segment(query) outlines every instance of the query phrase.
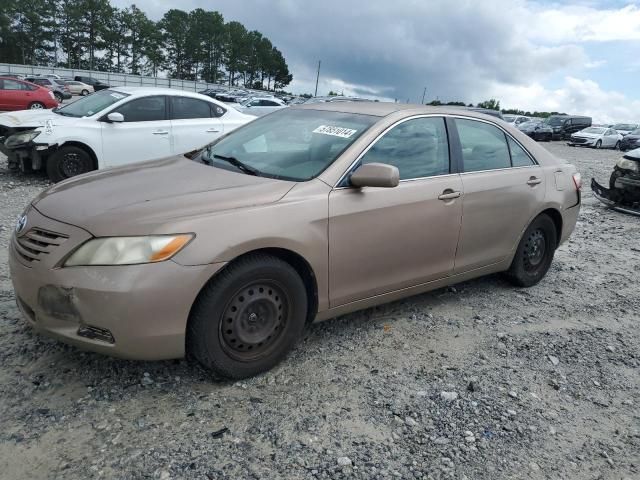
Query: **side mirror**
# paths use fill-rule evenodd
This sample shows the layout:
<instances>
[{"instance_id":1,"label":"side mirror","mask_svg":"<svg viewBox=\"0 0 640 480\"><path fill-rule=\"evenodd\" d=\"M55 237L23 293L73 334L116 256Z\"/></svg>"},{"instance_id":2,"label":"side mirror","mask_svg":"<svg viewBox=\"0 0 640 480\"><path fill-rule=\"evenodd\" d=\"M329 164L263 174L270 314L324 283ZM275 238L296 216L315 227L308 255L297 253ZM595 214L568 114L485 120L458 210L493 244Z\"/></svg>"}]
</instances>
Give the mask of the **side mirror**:
<instances>
[{"instance_id":1,"label":"side mirror","mask_svg":"<svg viewBox=\"0 0 640 480\"><path fill-rule=\"evenodd\" d=\"M124 122L124 117L121 113L117 112L112 112L107 115L107 119L109 122L118 123Z\"/></svg>"},{"instance_id":2,"label":"side mirror","mask_svg":"<svg viewBox=\"0 0 640 480\"><path fill-rule=\"evenodd\" d=\"M353 172L350 177L350 184L356 187L376 187L391 188L396 187L399 183L399 171L397 167L391 165L380 163L371 163L362 165Z\"/></svg>"}]
</instances>

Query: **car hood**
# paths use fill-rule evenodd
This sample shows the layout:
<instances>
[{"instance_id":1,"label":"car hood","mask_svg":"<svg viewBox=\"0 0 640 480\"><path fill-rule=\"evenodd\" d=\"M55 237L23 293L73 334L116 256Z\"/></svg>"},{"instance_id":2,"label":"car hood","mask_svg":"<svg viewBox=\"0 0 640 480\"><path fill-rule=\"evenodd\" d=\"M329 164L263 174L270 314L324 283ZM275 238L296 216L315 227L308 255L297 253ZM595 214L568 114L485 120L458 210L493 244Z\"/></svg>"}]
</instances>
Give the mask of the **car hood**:
<instances>
[{"instance_id":1,"label":"car hood","mask_svg":"<svg viewBox=\"0 0 640 480\"><path fill-rule=\"evenodd\" d=\"M632 134L624 136L624 140L627 141L636 141L640 139L640 135L630 135Z\"/></svg>"},{"instance_id":2,"label":"car hood","mask_svg":"<svg viewBox=\"0 0 640 480\"><path fill-rule=\"evenodd\" d=\"M50 110L25 110L0 114L0 125L6 126L11 128L20 127L31 127L36 128L45 126L50 121L50 126L67 125L75 123L80 119L77 117L71 117L59 115Z\"/></svg>"},{"instance_id":3,"label":"car hood","mask_svg":"<svg viewBox=\"0 0 640 480\"><path fill-rule=\"evenodd\" d=\"M583 138L596 139L602 137L602 134L586 133L582 132L578 132L572 135L579 138Z\"/></svg>"},{"instance_id":4,"label":"car hood","mask_svg":"<svg viewBox=\"0 0 640 480\"><path fill-rule=\"evenodd\" d=\"M294 186L295 182L258 177L206 165L180 156L100 171L73 178L55 185L42 193L32 203L39 212L48 217L85 229L95 236L132 235L158 233L170 233L171 223L177 220L182 221L191 216L201 216L234 209L262 205L278 201Z\"/></svg>"}]
</instances>

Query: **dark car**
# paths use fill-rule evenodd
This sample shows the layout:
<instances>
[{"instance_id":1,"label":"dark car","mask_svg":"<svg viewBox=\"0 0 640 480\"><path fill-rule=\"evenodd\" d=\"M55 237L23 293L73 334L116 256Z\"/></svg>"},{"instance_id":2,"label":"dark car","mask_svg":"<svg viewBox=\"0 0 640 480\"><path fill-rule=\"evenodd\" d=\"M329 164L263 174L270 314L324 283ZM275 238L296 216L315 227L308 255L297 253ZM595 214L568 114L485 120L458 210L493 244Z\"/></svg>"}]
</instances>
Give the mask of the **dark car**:
<instances>
[{"instance_id":1,"label":"dark car","mask_svg":"<svg viewBox=\"0 0 640 480\"><path fill-rule=\"evenodd\" d=\"M619 146L619 150L626 151L635 149L640 148L640 129L637 129L626 135L620 140Z\"/></svg>"},{"instance_id":2,"label":"dark car","mask_svg":"<svg viewBox=\"0 0 640 480\"><path fill-rule=\"evenodd\" d=\"M572 134L592 126L592 118L585 116L563 115L550 115L544 122L553 129L553 139L568 139Z\"/></svg>"},{"instance_id":3,"label":"dark car","mask_svg":"<svg viewBox=\"0 0 640 480\"><path fill-rule=\"evenodd\" d=\"M75 76L74 79L76 81L82 82L89 85L92 85L95 91L97 91L109 88L111 86L103 82L92 77L84 76Z\"/></svg>"},{"instance_id":4,"label":"dark car","mask_svg":"<svg viewBox=\"0 0 640 480\"><path fill-rule=\"evenodd\" d=\"M20 80L24 80L24 75L12 73L0 73L0 77L8 78L12 78Z\"/></svg>"},{"instance_id":5,"label":"dark car","mask_svg":"<svg viewBox=\"0 0 640 480\"><path fill-rule=\"evenodd\" d=\"M57 101L61 104L64 99L70 99L72 95L67 87L63 83L59 83L57 80L45 77L26 77L25 80L43 87L47 88L52 91Z\"/></svg>"},{"instance_id":6,"label":"dark car","mask_svg":"<svg viewBox=\"0 0 640 480\"><path fill-rule=\"evenodd\" d=\"M551 127L540 121L531 121L527 122L524 122L516 126L518 129L530 137L537 141L551 141L553 136L553 131Z\"/></svg>"}]
</instances>

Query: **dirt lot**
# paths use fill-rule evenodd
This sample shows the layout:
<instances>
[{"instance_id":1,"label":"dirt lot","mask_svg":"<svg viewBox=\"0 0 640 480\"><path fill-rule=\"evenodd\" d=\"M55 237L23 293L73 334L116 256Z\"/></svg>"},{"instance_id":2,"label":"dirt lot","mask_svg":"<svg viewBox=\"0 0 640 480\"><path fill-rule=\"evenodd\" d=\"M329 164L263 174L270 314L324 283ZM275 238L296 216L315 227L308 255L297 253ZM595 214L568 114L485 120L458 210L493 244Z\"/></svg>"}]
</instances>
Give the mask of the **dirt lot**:
<instances>
[{"instance_id":1,"label":"dirt lot","mask_svg":"<svg viewBox=\"0 0 640 480\"><path fill-rule=\"evenodd\" d=\"M640 352L638 281L640 277L640 219L603 209L586 188L582 213L572 239L558 250L552 269L540 285L526 290L513 288L495 275L311 326L294 354L272 372L240 383L215 383L202 371L184 361L133 363L84 352L36 335L23 323L16 308L7 268L7 247L15 220L29 200L48 184L40 177L9 174L4 158L0 163L0 479L90 478L153 479L449 478L462 479L639 479L640 475ZM576 164L585 178L605 181L620 152L577 149L553 142L548 149Z\"/></svg>"}]
</instances>

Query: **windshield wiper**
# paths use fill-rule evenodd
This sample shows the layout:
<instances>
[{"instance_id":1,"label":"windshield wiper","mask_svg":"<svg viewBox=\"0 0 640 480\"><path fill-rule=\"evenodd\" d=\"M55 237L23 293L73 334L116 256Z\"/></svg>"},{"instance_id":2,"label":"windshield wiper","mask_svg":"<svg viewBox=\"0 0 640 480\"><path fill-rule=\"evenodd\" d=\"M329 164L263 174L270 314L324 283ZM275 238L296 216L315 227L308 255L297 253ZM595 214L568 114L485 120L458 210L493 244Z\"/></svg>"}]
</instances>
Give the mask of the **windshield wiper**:
<instances>
[{"instance_id":1,"label":"windshield wiper","mask_svg":"<svg viewBox=\"0 0 640 480\"><path fill-rule=\"evenodd\" d=\"M234 166L243 172L249 174L249 175L260 176L260 172L257 170L245 164L234 157L229 156L225 156L214 154L213 157L224 161Z\"/></svg>"},{"instance_id":2,"label":"windshield wiper","mask_svg":"<svg viewBox=\"0 0 640 480\"><path fill-rule=\"evenodd\" d=\"M53 112L57 114L62 116L66 116L75 117L75 115L56 109L54 109Z\"/></svg>"}]
</instances>

